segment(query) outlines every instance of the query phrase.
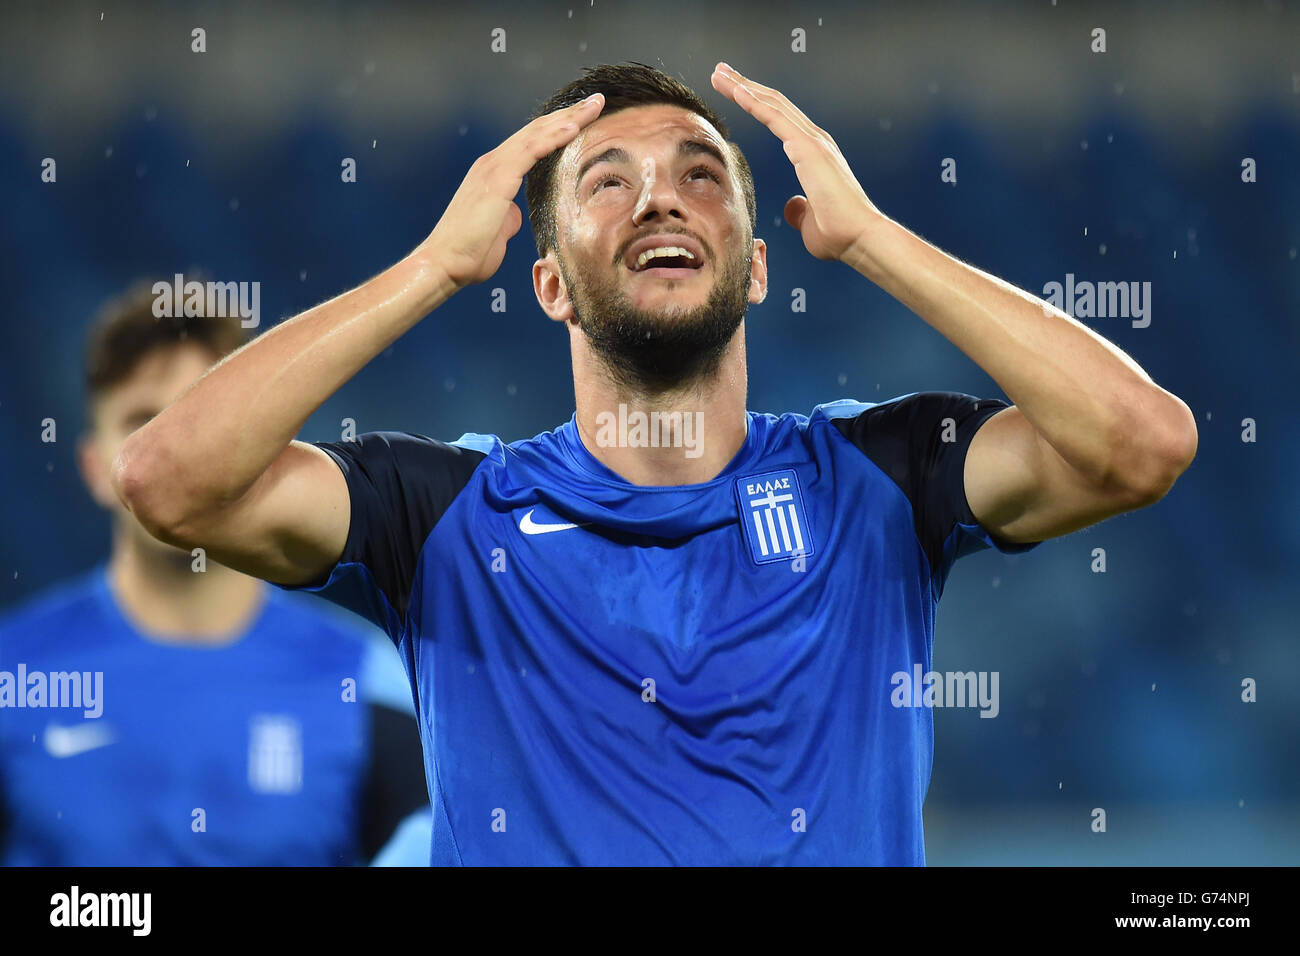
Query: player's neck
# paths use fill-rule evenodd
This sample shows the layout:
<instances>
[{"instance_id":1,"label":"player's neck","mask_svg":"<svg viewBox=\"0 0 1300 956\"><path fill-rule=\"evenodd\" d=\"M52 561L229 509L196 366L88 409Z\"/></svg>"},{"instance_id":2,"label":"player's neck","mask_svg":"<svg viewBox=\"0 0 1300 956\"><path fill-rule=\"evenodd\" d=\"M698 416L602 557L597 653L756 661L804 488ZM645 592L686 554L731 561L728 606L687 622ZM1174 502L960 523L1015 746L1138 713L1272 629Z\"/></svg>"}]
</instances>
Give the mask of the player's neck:
<instances>
[{"instance_id":1,"label":"player's neck","mask_svg":"<svg viewBox=\"0 0 1300 956\"><path fill-rule=\"evenodd\" d=\"M184 552L142 542L128 528L118 528L108 570L113 595L124 616L144 637L164 643L214 645L230 644L241 638L261 610L265 597L262 582L207 560L204 570L195 570L195 559Z\"/></svg>"},{"instance_id":2,"label":"player's neck","mask_svg":"<svg viewBox=\"0 0 1300 956\"><path fill-rule=\"evenodd\" d=\"M744 443L748 428L746 404L747 373L743 323L729 344L716 373L685 388L650 393L614 383L592 351L584 347L582 337L575 337L573 360L578 431L585 447L599 462L634 485L665 486L703 483L713 479L729 464Z\"/></svg>"}]
</instances>

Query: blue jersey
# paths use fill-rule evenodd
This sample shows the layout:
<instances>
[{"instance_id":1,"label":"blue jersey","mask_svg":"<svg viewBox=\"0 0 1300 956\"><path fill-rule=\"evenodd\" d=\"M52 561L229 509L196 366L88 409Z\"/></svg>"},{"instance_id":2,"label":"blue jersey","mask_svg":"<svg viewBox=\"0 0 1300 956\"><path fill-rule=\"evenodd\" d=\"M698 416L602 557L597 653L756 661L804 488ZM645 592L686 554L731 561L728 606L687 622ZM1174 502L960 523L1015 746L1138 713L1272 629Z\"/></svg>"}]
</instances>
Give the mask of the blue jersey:
<instances>
[{"instance_id":1,"label":"blue jersey","mask_svg":"<svg viewBox=\"0 0 1300 956\"><path fill-rule=\"evenodd\" d=\"M103 566L30 601L0 622L0 862L8 865L330 865L362 862L371 768L375 765L374 726L383 720L386 738L396 739L406 716L367 704L366 689L375 674L363 628L334 619L340 616L268 587L254 623L234 641L220 646L170 643L146 638L122 615ZM401 805L388 806L388 830L427 798L419 772L418 746L413 746L418 790Z\"/></svg>"},{"instance_id":2,"label":"blue jersey","mask_svg":"<svg viewBox=\"0 0 1300 956\"><path fill-rule=\"evenodd\" d=\"M368 433L351 442L320 443L345 473L351 499L351 524L344 553L328 576L304 586L368 617L389 632L405 661L419 713L433 813L433 864L924 864L922 808L932 770L932 714L927 707L895 707L893 674L930 671L935 608L954 559L989 544L1010 553L1034 546L997 541L974 519L964 493L963 468L968 443L981 424L1007 403L927 391L872 405L844 401L818 406L811 416L748 413L748 433L733 460L709 482L685 486L637 487L604 466L583 445L574 420L532 439L506 444L494 436L466 435L453 444L399 432Z\"/></svg>"}]
</instances>

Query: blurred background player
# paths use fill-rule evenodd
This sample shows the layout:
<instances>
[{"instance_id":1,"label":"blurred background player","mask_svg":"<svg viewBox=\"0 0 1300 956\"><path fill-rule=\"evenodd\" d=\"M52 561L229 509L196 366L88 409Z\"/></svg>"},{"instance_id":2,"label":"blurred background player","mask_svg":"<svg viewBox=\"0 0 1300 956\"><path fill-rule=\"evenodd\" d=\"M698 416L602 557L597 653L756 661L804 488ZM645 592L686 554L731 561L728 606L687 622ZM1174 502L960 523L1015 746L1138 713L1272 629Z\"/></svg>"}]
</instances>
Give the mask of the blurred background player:
<instances>
[{"instance_id":1,"label":"blurred background player","mask_svg":"<svg viewBox=\"0 0 1300 956\"><path fill-rule=\"evenodd\" d=\"M7 865L345 865L372 861L391 864L428 865L429 810L419 737L399 660L386 638L214 562L155 540L137 524L112 491L108 472L123 440L183 392L205 369L245 341L239 318L155 318L151 285L144 282L108 304L92 327L86 355L88 429L78 446L78 464L91 495L112 517L112 550L108 562L38 595L0 620L0 670L24 697L51 674L86 674L82 707L6 706L0 710L0 861Z\"/></svg>"}]
</instances>

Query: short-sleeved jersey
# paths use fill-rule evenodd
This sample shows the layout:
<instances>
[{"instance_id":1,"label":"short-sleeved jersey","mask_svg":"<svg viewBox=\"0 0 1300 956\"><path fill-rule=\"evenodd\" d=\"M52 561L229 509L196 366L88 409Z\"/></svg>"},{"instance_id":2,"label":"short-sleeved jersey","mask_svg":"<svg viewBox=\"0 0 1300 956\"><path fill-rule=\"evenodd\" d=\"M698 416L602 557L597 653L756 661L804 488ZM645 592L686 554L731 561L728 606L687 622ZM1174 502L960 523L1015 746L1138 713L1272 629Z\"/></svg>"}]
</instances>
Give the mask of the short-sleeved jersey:
<instances>
[{"instance_id":1,"label":"short-sleeved jersey","mask_svg":"<svg viewBox=\"0 0 1300 956\"><path fill-rule=\"evenodd\" d=\"M371 618L393 638L407 667L421 726L434 819L433 864L924 864L922 806L930 779L933 739L929 708L895 706L893 674L930 670L935 609L955 558L988 545L1010 553L1034 547L997 540L978 524L965 497L962 468L972 435L1004 402L945 392L921 392L870 405L847 400L821 405L809 416L747 413L747 435L731 462L712 481L684 486L637 486L601 464L585 446L574 420L532 439L506 444L495 436L469 435L450 443L400 432L373 432L348 442L319 443L344 471L351 499L351 524L343 556L327 576L303 586Z\"/></svg>"}]
</instances>

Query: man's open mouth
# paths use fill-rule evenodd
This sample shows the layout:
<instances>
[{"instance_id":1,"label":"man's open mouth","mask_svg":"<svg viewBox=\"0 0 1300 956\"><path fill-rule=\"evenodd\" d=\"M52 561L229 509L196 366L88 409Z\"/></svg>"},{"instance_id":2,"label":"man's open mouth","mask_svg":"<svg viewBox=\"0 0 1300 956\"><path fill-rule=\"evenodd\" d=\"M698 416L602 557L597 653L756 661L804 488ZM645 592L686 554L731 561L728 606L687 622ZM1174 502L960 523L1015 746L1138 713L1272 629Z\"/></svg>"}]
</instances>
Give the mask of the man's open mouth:
<instances>
[{"instance_id":1,"label":"man's open mouth","mask_svg":"<svg viewBox=\"0 0 1300 956\"><path fill-rule=\"evenodd\" d=\"M673 242L669 239L659 238L639 243L628 252L626 263L628 268L635 273L668 278L680 278L699 271L703 266L703 256L699 254L697 243L688 240Z\"/></svg>"},{"instance_id":2,"label":"man's open mouth","mask_svg":"<svg viewBox=\"0 0 1300 956\"><path fill-rule=\"evenodd\" d=\"M670 246L665 246L644 251L638 257L633 266L634 271L643 271L648 268L697 268L700 264L692 252L682 247Z\"/></svg>"}]
</instances>

